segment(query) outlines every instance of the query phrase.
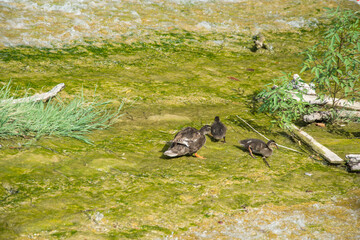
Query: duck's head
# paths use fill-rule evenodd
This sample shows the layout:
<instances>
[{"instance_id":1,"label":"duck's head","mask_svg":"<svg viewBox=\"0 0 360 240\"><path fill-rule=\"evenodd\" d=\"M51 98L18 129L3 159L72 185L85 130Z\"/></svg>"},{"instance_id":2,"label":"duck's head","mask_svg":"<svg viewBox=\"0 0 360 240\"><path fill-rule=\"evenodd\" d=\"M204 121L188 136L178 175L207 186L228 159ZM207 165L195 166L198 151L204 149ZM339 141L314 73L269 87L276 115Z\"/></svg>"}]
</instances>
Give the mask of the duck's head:
<instances>
[{"instance_id":1,"label":"duck's head","mask_svg":"<svg viewBox=\"0 0 360 240\"><path fill-rule=\"evenodd\" d=\"M219 116L216 116L215 118L215 122L219 122L220 121Z\"/></svg>"},{"instance_id":2,"label":"duck's head","mask_svg":"<svg viewBox=\"0 0 360 240\"><path fill-rule=\"evenodd\" d=\"M278 148L278 147L275 141L273 140L269 140L267 144L268 147L271 148L275 148L273 147L277 148Z\"/></svg>"},{"instance_id":3,"label":"duck's head","mask_svg":"<svg viewBox=\"0 0 360 240\"><path fill-rule=\"evenodd\" d=\"M211 126L209 125L205 125L200 129L200 133L205 135L211 133Z\"/></svg>"}]
</instances>

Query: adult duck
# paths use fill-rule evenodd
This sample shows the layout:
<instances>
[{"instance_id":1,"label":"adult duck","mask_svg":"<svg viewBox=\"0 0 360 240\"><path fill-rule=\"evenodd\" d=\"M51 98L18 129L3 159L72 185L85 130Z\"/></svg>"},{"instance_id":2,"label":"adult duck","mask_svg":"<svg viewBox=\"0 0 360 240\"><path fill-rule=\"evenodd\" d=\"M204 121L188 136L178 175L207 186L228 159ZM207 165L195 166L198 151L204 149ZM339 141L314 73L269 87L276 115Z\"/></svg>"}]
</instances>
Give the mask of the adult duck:
<instances>
[{"instance_id":1,"label":"adult duck","mask_svg":"<svg viewBox=\"0 0 360 240\"><path fill-rule=\"evenodd\" d=\"M246 140L241 140L239 141L240 145L246 148L249 152L251 156L251 157L255 158L253 154L253 153L261 155L264 161L269 168L270 166L266 160L266 158L272 155L273 151L272 147L273 148L274 147L278 148L275 141L273 140L268 141L268 143L263 142L262 140L256 139L244 139Z\"/></svg>"},{"instance_id":2,"label":"adult duck","mask_svg":"<svg viewBox=\"0 0 360 240\"><path fill-rule=\"evenodd\" d=\"M206 159L196 153L205 143L206 139L205 135L211 132L211 125L205 125L199 130L192 127L186 127L176 134L174 138L171 142L171 144L168 150L164 152L164 155L171 157L177 157L186 155L190 155L194 154L197 158Z\"/></svg>"}]
</instances>

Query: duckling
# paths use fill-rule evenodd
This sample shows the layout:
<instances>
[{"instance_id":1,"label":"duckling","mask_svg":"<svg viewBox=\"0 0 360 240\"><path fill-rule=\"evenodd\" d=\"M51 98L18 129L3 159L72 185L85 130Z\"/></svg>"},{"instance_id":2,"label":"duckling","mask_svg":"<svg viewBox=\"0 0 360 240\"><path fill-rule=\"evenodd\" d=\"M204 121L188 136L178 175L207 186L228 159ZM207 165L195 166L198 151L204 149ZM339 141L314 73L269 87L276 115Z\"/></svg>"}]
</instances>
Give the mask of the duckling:
<instances>
[{"instance_id":1,"label":"duckling","mask_svg":"<svg viewBox=\"0 0 360 240\"><path fill-rule=\"evenodd\" d=\"M261 155L262 155L262 157L267 166L270 167L270 166L266 160L266 156L267 157L271 156L273 151L272 147L274 147L278 148L277 145L274 140L271 140L266 143L261 140L257 139L244 139L246 140L241 140L239 141L240 145L244 147L249 150L250 154L253 158L255 158L253 154L254 153Z\"/></svg>"},{"instance_id":2,"label":"duckling","mask_svg":"<svg viewBox=\"0 0 360 240\"><path fill-rule=\"evenodd\" d=\"M216 116L214 122L211 126L211 134L214 139L218 141L222 139L224 144L226 142L225 137L227 128L226 127L220 120L218 116Z\"/></svg>"},{"instance_id":3,"label":"duckling","mask_svg":"<svg viewBox=\"0 0 360 240\"><path fill-rule=\"evenodd\" d=\"M266 41L264 36L262 36L264 35L260 33L254 36L253 37L254 45L253 49L254 48L257 50L261 48L268 49L268 47L265 43L265 41Z\"/></svg>"},{"instance_id":4,"label":"duckling","mask_svg":"<svg viewBox=\"0 0 360 240\"><path fill-rule=\"evenodd\" d=\"M209 134L211 131L211 125L204 125L200 130L190 127L186 127L176 134L168 150L164 152L164 155L171 157L176 157L186 155L190 155L194 154L197 158L204 159L205 158L197 154L197 151L205 144L206 140L205 134Z\"/></svg>"}]
</instances>

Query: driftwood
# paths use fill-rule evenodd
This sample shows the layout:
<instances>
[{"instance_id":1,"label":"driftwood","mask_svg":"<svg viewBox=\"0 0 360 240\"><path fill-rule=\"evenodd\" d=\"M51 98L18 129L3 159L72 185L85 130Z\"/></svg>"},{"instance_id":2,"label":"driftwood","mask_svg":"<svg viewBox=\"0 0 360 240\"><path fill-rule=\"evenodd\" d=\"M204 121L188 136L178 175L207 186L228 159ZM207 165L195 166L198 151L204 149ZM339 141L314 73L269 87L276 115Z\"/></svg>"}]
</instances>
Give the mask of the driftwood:
<instances>
[{"instance_id":1,"label":"driftwood","mask_svg":"<svg viewBox=\"0 0 360 240\"><path fill-rule=\"evenodd\" d=\"M332 113L329 111L324 111L320 112L315 112L311 114L305 115L303 117L304 122L309 123L311 123L317 121L327 121L331 119L332 117ZM360 111L352 111L342 110L337 113L337 116L340 118L350 118L355 117L360 118Z\"/></svg>"},{"instance_id":2,"label":"driftwood","mask_svg":"<svg viewBox=\"0 0 360 240\"><path fill-rule=\"evenodd\" d=\"M46 101L53 97L65 87L65 83L61 83L57 85L54 88L49 91L45 93L40 94L36 94L32 96L18 99L12 99L14 98L7 99L0 101L0 104L6 104L11 103L9 104L25 103L29 102Z\"/></svg>"},{"instance_id":3,"label":"driftwood","mask_svg":"<svg viewBox=\"0 0 360 240\"><path fill-rule=\"evenodd\" d=\"M328 97L325 97L323 100L319 99L317 95L313 95L303 94L303 99L304 101L310 103L308 104L321 105L332 105L332 98ZM339 103L338 104L337 106L344 108L360 111L360 102L352 102L354 103L341 99L342 100L336 99L334 100ZM292 93L292 97L296 100L300 100L296 95L296 93Z\"/></svg>"},{"instance_id":4,"label":"driftwood","mask_svg":"<svg viewBox=\"0 0 360 240\"><path fill-rule=\"evenodd\" d=\"M296 95L298 91L302 92L304 94L302 96L304 101L310 104L321 105L332 105L333 99L326 97L322 100L317 96L313 85L307 84L303 82L297 74L295 74L292 82L293 86L294 92L291 92L292 98L298 101L301 99ZM315 140L314 138L304 131L298 128L294 124L291 127L294 134L298 138L303 142L309 146L316 152L322 156L325 160L333 164L340 164L344 162L340 157L330 150ZM334 99L338 102L338 106L352 109L357 111L350 111L342 110L337 113L339 117L360 117L360 108L360 103L356 102L352 103L345 100ZM329 111L324 111L322 112L317 112L307 115L303 117L304 122L310 123L317 121L327 121L332 117L332 113Z\"/></svg>"},{"instance_id":5,"label":"driftwood","mask_svg":"<svg viewBox=\"0 0 360 240\"><path fill-rule=\"evenodd\" d=\"M360 171L360 154L348 154L350 155L346 155L347 163L348 166L350 171L356 172Z\"/></svg>"},{"instance_id":6,"label":"driftwood","mask_svg":"<svg viewBox=\"0 0 360 240\"><path fill-rule=\"evenodd\" d=\"M344 160L327 148L315 140L314 138L304 131L300 129L294 125L291 125L291 128L294 134L303 142L309 146L316 152L320 154L324 159L333 164L340 164L344 162Z\"/></svg>"},{"instance_id":7,"label":"driftwood","mask_svg":"<svg viewBox=\"0 0 360 240\"><path fill-rule=\"evenodd\" d=\"M331 119L332 115L332 113L328 111L324 111L322 112L315 112L311 114L307 115L304 115L303 118L304 122L309 123L311 123L317 121L327 121Z\"/></svg>"}]
</instances>

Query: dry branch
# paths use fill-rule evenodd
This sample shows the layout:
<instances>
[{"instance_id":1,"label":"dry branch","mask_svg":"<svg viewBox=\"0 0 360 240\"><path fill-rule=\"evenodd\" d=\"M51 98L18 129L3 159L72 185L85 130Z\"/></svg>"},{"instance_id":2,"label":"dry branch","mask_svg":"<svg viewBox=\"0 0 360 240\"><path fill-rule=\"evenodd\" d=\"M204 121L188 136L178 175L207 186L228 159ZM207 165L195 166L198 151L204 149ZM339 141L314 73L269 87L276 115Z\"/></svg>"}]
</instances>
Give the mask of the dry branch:
<instances>
[{"instance_id":1,"label":"dry branch","mask_svg":"<svg viewBox=\"0 0 360 240\"><path fill-rule=\"evenodd\" d=\"M12 99L14 98L7 99L0 101L0 104L6 104L10 103L13 104L22 103L33 102L42 101L46 101L53 97L65 87L65 83L61 83L57 85L54 88L49 91L45 93L40 94L36 94L32 96L18 99Z\"/></svg>"}]
</instances>

